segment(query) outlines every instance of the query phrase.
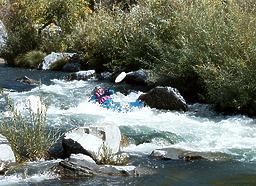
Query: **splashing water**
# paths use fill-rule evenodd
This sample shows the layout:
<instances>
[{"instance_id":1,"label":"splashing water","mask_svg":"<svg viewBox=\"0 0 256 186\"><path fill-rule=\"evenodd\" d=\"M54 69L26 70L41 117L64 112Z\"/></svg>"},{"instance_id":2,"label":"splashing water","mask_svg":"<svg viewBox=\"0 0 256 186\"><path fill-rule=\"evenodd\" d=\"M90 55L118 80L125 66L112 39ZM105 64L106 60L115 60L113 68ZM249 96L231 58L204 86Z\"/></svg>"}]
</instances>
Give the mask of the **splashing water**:
<instances>
[{"instance_id":1,"label":"splashing water","mask_svg":"<svg viewBox=\"0 0 256 186\"><path fill-rule=\"evenodd\" d=\"M224 116L218 115L211 111L208 106L196 104L190 106L190 111L186 113L180 112L162 111L145 107L141 109L136 108L128 112L119 112L103 108L99 105L88 101L94 87L100 83L96 81L76 81L68 82L60 80L53 80L53 85L43 85L26 92L16 93L18 92L9 92L9 94L15 101L24 99L32 95L36 96L40 96L48 108L47 114L49 126L57 128L64 128L68 129L85 125L109 122L113 123L120 127L121 131L128 137L131 144L122 150L128 152L138 154L144 153L148 154L153 150L157 148L168 147L172 147L195 151L208 152L221 152L230 154L240 161L256 161L256 129L255 120L241 115L235 116ZM118 92L114 97L114 101L123 102L135 101L142 92L133 92L126 96ZM100 86L109 86L101 83Z\"/></svg>"}]
</instances>

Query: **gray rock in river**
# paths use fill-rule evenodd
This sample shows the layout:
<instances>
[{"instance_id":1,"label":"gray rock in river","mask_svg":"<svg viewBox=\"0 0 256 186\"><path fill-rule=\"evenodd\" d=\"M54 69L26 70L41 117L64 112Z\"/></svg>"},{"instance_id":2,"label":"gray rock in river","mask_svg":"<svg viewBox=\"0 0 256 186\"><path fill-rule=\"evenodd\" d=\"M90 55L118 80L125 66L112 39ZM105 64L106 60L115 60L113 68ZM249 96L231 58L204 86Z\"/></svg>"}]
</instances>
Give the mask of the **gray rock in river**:
<instances>
[{"instance_id":1,"label":"gray rock in river","mask_svg":"<svg viewBox=\"0 0 256 186\"><path fill-rule=\"evenodd\" d=\"M86 71L80 71L73 73L72 73L65 77L65 79L70 81L73 80L83 80L85 81L96 77L96 73L95 70L88 70Z\"/></svg>"},{"instance_id":2,"label":"gray rock in river","mask_svg":"<svg viewBox=\"0 0 256 186\"><path fill-rule=\"evenodd\" d=\"M98 165L89 157L85 155L81 154L75 154L77 155L72 154L69 159L61 161L58 166L54 167L54 171L64 178L70 178L87 177L99 175L123 176L134 176L138 174L138 173L135 166L122 166L102 165Z\"/></svg>"},{"instance_id":3,"label":"gray rock in river","mask_svg":"<svg viewBox=\"0 0 256 186\"><path fill-rule=\"evenodd\" d=\"M202 152L190 151L182 149L172 148L164 148L162 149L157 149L152 152L150 156L158 159L165 160L183 160L187 161L200 160L204 159L212 161L224 161L229 160L231 159L230 155L224 153L218 152Z\"/></svg>"},{"instance_id":4,"label":"gray rock in river","mask_svg":"<svg viewBox=\"0 0 256 186\"><path fill-rule=\"evenodd\" d=\"M74 62L72 63L69 62L67 63L62 67L62 71L67 72L77 72L81 70L81 64L77 62Z\"/></svg>"},{"instance_id":5,"label":"gray rock in river","mask_svg":"<svg viewBox=\"0 0 256 186\"><path fill-rule=\"evenodd\" d=\"M170 87L164 87L158 86L152 89L148 92L144 94L140 95L138 99L144 101L147 106L154 108L168 110L187 111L188 109L186 102L177 89Z\"/></svg>"},{"instance_id":6,"label":"gray rock in river","mask_svg":"<svg viewBox=\"0 0 256 186\"><path fill-rule=\"evenodd\" d=\"M15 80L25 84L32 85L38 85L41 83L39 81L32 79L26 76L25 76L18 78Z\"/></svg>"},{"instance_id":7,"label":"gray rock in river","mask_svg":"<svg viewBox=\"0 0 256 186\"><path fill-rule=\"evenodd\" d=\"M144 69L140 69L140 70L129 72L127 73L125 78L124 80L126 83L138 85L147 85L149 81L149 76L148 71L142 70Z\"/></svg>"}]
</instances>

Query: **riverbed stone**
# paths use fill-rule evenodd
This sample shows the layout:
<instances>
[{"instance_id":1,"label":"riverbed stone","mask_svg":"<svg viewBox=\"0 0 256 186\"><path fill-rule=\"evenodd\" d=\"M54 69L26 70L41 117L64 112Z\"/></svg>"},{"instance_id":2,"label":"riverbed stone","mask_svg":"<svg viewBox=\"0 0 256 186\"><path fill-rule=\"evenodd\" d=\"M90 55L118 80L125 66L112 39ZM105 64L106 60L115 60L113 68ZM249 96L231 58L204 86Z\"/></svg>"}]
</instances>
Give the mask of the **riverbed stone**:
<instances>
[{"instance_id":1,"label":"riverbed stone","mask_svg":"<svg viewBox=\"0 0 256 186\"><path fill-rule=\"evenodd\" d=\"M140 70L128 72L126 75L126 76L124 80L126 83L140 85L147 85L149 80L148 78L149 78L148 72L142 69L140 69Z\"/></svg>"},{"instance_id":2,"label":"riverbed stone","mask_svg":"<svg viewBox=\"0 0 256 186\"><path fill-rule=\"evenodd\" d=\"M160 109L169 110L186 111L188 110L188 106L186 103L186 102L177 89L170 87L166 87L158 86L152 89L148 92L144 94L140 95L138 99L144 101L145 104L150 107Z\"/></svg>"},{"instance_id":3,"label":"riverbed stone","mask_svg":"<svg viewBox=\"0 0 256 186\"><path fill-rule=\"evenodd\" d=\"M62 71L65 72L77 72L81 70L81 64L79 63L71 63L70 62L66 63L62 68Z\"/></svg>"},{"instance_id":4,"label":"riverbed stone","mask_svg":"<svg viewBox=\"0 0 256 186\"><path fill-rule=\"evenodd\" d=\"M85 81L96 77L96 73L95 70L87 70L85 71L80 71L73 73L72 73L65 77L65 79L70 81L75 80L83 80Z\"/></svg>"},{"instance_id":5,"label":"riverbed stone","mask_svg":"<svg viewBox=\"0 0 256 186\"><path fill-rule=\"evenodd\" d=\"M99 78L101 80L106 80L110 81L112 79L113 73L111 72L105 71L107 72L104 72L100 73Z\"/></svg>"},{"instance_id":6,"label":"riverbed stone","mask_svg":"<svg viewBox=\"0 0 256 186\"><path fill-rule=\"evenodd\" d=\"M6 63L5 59L1 58L0 59L0 65L5 65Z\"/></svg>"},{"instance_id":7,"label":"riverbed stone","mask_svg":"<svg viewBox=\"0 0 256 186\"><path fill-rule=\"evenodd\" d=\"M15 157L14 152L13 152L9 142L6 137L1 134L0 135L0 173L6 172L4 171L9 167L7 166L11 163L15 163L16 161Z\"/></svg>"},{"instance_id":8,"label":"riverbed stone","mask_svg":"<svg viewBox=\"0 0 256 186\"><path fill-rule=\"evenodd\" d=\"M40 82L36 80L30 78L26 76L21 77L17 78L16 77L16 81L26 84L31 85L39 85Z\"/></svg>"},{"instance_id":9,"label":"riverbed stone","mask_svg":"<svg viewBox=\"0 0 256 186\"><path fill-rule=\"evenodd\" d=\"M121 133L119 129L116 125L105 123L103 124L91 125L89 126L76 128L69 132L65 134L65 136L63 140L62 141L63 148L66 155L69 156L72 154L77 154L81 153L87 155L91 157L95 160L97 161L101 159L100 155L102 155L104 148L106 148L113 154L119 153L121 138Z\"/></svg>"},{"instance_id":10,"label":"riverbed stone","mask_svg":"<svg viewBox=\"0 0 256 186\"><path fill-rule=\"evenodd\" d=\"M224 154L226 153L216 152L201 152L185 150L184 149L172 148L171 147L169 148L157 149L153 151L152 152L150 155L152 157L163 160L183 160L188 161L201 160L220 161L224 161L229 160L231 159L230 155Z\"/></svg>"},{"instance_id":11,"label":"riverbed stone","mask_svg":"<svg viewBox=\"0 0 256 186\"><path fill-rule=\"evenodd\" d=\"M76 54L72 56L68 61L68 63L67 63L62 67L62 71L67 72L79 72L81 70L82 66L81 63L82 65L82 57L80 55Z\"/></svg>"},{"instance_id":12,"label":"riverbed stone","mask_svg":"<svg viewBox=\"0 0 256 186\"><path fill-rule=\"evenodd\" d=\"M123 166L103 165L97 165L94 161L94 160L87 156L83 154L78 154L74 155L72 154L69 158L59 162L59 165L54 168L56 173L57 173L62 176L60 177L68 178L89 177L98 175L103 176L101 175L122 176L130 176L128 175L134 176L138 174L135 166Z\"/></svg>"}]
</instances>

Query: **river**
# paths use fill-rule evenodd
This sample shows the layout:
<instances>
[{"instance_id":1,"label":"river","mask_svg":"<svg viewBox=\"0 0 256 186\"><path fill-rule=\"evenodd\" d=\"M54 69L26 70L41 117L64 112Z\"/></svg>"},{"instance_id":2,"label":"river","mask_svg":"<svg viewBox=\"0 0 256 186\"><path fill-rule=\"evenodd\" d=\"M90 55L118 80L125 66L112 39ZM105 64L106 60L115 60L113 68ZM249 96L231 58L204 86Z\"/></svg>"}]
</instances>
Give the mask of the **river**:
<instances>
[{"instance_id":1,"label":"river","mask_svg":"<svg viewBox=\"0 0 256 186\"><path fill-rule=\"evenodd\" d=\"M15 101L21 100L31 95L41 96L48 108L47 113L47 123L49 127L68 130L78 126L101 123L113 123L119 127L122 133L129 137L130 145L121 150L131 155L133 165L143 167L149 170L149 174L133 177L121 177L103 176L80 179L61 179L55 175L36 169L25 176L21 172L14 175L0 177L0 185L150 185L244 185L256 185L256 120L242 115L228 116L223 116L212 111L210 106L199 104L189 105L189 111L185 113L179 112L162 111L145 107L141 109L136 109L129 112L117 112L99 107L99 105L88 102L91 92L96 85L108 86L106 83L94 80L84 81L68 81L62 80L66 73L20 69L0 66L0 87L5 88L5 92ZM192 151L222 153L232 157L224 161L214 161L202 160L194 161L172 160L157 160L149 157L152 150L165 147L170 147L179 148ZM31 86L15 81L15 79L23 76L26 75L41 82L41 86ZM143 92L132 92L129 95L117 98L125 101L134 100ZM40 167L42 163L41 161L27 169L32 169L33 166Z\"/></svg>"}]
</instances>

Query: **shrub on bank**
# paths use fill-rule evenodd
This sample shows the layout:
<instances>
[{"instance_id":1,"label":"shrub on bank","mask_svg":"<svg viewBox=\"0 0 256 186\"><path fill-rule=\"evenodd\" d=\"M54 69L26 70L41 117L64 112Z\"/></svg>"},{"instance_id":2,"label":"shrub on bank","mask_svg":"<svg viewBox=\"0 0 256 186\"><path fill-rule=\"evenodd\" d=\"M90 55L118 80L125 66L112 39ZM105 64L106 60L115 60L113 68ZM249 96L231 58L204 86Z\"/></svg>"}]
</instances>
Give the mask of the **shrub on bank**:
<instances>
[{"instance_id":1,"label":"shrub on bank","mask_svg":"<svg viewBox=\"0 0 256 186\"><path fill-rule=\"evenodd\" d=\"M35 1L31 0L18 0L10 2L6 1L0 2L0 18L3 22L7 30L8 36L5 47L1 50L1 57L6 58L8 65L15 65L15 58L20 55L23 55L32 50L40 50L47 53L62 51L69 49L69 44L66 39L73 29L73 26L87 14L90 13L89 4L87 0L57 0L51 1L39 0ZM54 24L61 27L61 35L50 37L45 37L41 31L51 24Z\"/></svg>"},{"instance_id":2,"label":"shrub on bank","mask_svg":"<svg viewBox=\"0 0 256 186\"><path fill-rule=\"evenodd\" d=\"M31 51L23 55L21 55L17 57L16 58L14 62L15 66L17 66L25 68L38 68L38 67L42 62L44 58L46 55L46 53L44 53L41 51Z\"/></svg>"},{"instance_id":3,"label":"shrub on bank","mask_svg":"<svg viewBox=\"0 0 256 186\"><path fill-rule=\"evenodd\" d=\"M256 115L255 102L256 95L255 92L255 83L256 59L256 32L254 31L256 27L256 1L226 1L216 0L212 1L198 0L188 6L185 6L179 17L180 21L179 25L180 29L180 40L183 39L183 46L187 59L187 64L190 65L203 84L207 101L215 105L218 110L228 112L243 112Z\"/></svg>"},{"instance_id":4,"label":"shrub on bank","mask_svg":"<svg viewBox=\"0 0 256 186\"><path fill-rule=\"evenodd\" d=\"M154 70L157 75L161 79L157 80L165 84L170 84L178 88L188 101L193 100L199 100L214 104L218 110L228 112L248 113L254 115L256 114L255 103L255 87L255 83L256 57L255 59L256 50L255 46L256 40L256 35L255 31L256 25L256 2L248 0L248 1L197 0L193 1L180 1L174 14L169 18L175 26L168 29L161 28L161 32L165 38L172 37L172 40L165 39L161 44L162 50L161 55L154 56L159 63L153 62ZM159 22L168 20L161 17Z\"/></svg>"},{"instance_id":5,"label":"shrub on bank","mask_svg":"<svg viewBox=\"0 0 256 186\"><path fill-rule=\"evenodd\" d=\"M124 70L128 71L133 70L137 70L140 68L151 68L154 64L158 63L158 59L165 50L166 52L165 45L167 43L172 46L169 48L175 48L175 41L174 41L176 29L172 18L175 11L176 7L172 0L170 1L166 0L162 1L146 1L140 2L138 6L133 7L129 13L124 12L120 10L112 11L104 9L99 9L95 14L87 16L85 20L80 22L72 34L74 42L74 48L88 54L90 57L99 59L105 67L111 70Z\"/></svg>"},{"instance_id":6,"label":"shrub on bank","mask_svg":"<svg viewBox=\"0 0 256 186\"><path fill-rule=\"evenodd\" d=\"M23 54L31 50L33 50L39 46L40 40L38 37L36 29L33 26L35 23L34 17L38 15L38 8L34 6L38 4L38 3L33 4L32 2L23 0L18 0L12 3L6 2L5 6L1 7L1 18L6 28L8 37L6 43L5 47L1 50L1 57L7 60L8 65L15 65L14 60L18 55ZM33 8L33 11L30 10Z\"/></svg>"}]
</instances>

